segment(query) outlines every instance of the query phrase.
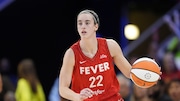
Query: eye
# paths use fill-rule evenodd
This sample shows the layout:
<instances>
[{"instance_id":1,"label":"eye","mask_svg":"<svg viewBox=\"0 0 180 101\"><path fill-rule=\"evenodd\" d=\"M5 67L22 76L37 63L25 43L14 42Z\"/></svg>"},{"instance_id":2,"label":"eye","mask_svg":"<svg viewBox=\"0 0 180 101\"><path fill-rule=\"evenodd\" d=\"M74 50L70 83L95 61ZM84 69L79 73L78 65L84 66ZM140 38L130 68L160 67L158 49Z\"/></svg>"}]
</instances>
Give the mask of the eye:
<instances>
[{"instance_id":1,"label":"eye","mask_svg":"<svg viewBox=\"0 0 180 101\"><path fill-rule=\"evenodd\" d=\"M91 23L87 22L86 21L86 25L89 25Z\"/></svg>"},{"instance_id":2,"label":"eye","mask_svg":"<svg viewBox=\"0 0 180 101\"><path fill-rule=\"evenodd\" d=\"M82 25L82 22L78 22L78 25Z\"/></svg>"}]
</instances>

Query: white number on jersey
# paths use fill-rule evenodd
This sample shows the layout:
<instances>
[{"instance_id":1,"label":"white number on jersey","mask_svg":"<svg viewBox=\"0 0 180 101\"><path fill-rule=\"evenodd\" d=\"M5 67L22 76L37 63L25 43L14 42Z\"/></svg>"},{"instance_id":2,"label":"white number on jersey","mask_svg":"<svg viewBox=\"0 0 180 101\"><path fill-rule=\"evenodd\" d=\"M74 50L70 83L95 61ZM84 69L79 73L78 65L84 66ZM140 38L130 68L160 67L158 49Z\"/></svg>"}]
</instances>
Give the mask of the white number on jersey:
<instances>
[{"instance_id":1,"label":"white number on jersey","mask_svg":"<svg viewBox=\"0 0 180 101\"><path fill-rule=\"evenodd\" d=\"M96 76L98 77L90 77L89 79L90 83L91 81L90 88L98 87L99 86L103 86L102 82L103 78L103 76L101 75ZM95 80L96 82L98 80L97 84L95 84Z\"/></svg>"}]
</instances>

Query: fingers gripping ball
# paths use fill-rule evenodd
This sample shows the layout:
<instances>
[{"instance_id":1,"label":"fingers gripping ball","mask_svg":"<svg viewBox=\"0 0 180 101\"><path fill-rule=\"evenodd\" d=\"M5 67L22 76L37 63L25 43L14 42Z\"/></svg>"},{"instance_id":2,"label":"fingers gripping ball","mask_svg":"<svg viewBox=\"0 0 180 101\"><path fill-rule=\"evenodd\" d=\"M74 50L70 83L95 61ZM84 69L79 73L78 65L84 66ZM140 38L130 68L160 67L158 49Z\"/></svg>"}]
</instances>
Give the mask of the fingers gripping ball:
<instances>
[{"instance_id":1,"label":"fingers gripping ball","mask_svg":"<svg viewBox=\"0 0 180 101\"><path fill-rule=\"evenodd\" d=\"M147 57L143 57L138 59L133 63L130 75L132 81L138 86L142 88L148 88L156 84L160 77L161 72L161 68L159 66L155 61L155 60L152 59Z\"/></svg>"}]
</instances>

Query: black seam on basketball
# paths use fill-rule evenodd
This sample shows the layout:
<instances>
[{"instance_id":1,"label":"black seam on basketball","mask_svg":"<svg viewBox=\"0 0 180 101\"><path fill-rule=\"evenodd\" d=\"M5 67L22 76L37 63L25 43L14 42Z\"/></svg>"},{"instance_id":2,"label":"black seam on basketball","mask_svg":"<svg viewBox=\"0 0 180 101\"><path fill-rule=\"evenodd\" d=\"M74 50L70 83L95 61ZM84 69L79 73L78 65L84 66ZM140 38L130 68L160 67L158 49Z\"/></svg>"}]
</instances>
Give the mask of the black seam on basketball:
<instances>
[{"instance_id":1,"label":"black seam on basketball","mask_svg":"<svg viewBox=\"0 0 180 101\"><path fill-rule=\"evenodd\" d=\"M159 74L154 71L147 69L142 68L144 69L142 70L147 70L155 73L159 75ZM143 69L139 67L135 67L137 68L131 68L134 69Z\"/></svg>"}]
</instances>

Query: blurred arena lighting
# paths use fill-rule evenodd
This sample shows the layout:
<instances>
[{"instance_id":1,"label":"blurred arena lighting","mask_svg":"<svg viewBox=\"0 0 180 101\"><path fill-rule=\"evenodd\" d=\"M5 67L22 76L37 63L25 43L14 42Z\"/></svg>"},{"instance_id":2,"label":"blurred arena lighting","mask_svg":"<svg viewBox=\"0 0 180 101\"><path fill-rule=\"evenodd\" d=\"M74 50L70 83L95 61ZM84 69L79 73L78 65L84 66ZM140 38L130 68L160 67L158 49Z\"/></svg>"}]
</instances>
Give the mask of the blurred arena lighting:
<instances>
[{"instance_id":1,"label":"blurred arena lighting","mask_svg":"<svg viewBox=\"0 0 180 101\"><path fill-rule=\"evenodd\" d=\"M137 46L139 49L139 46L143 43L153 34L154 30L154 29L159 30L163 27L165 27L165 31L163 32L168 32L168 35L171 35L171 33L175 34L179 39L180 37L179 30L178 28L177 30L177 25L176 24L178 20L179 22L179 17L176 17L180 15L177 15L177 10L179 14L180 12L179 13L180 9L180 2L179 2L166 13L156 21L144 31L141 34L137 40L135 40L128 45L128 46L123 49L123 52L125 56L129 56L136 48L137 50ZM169 29L171 29L172 32L169 33ZM170 28L166 28L166 26L168 27ZM165 34L163 33L162 33L163 35ZM179 29L179 25L178 27Z\"/></svg>"},{"instance_id":2,"label":"blurred arena lighting","mask_svg":"<svg viewBox=\"0 0 180 101\"><path fill-rule=\"evenodd\" d=\"M0 0L0 11L1 11L7 7L9 5L15 1L16 0Z\"/></svg>"},{"instance_id":3,"label":"blurred arena lighting","mask_svg":"<svg viewBox=\"0 0 180 101\"><path fill-rule=\"evenodd\" d=\"M137 25L133 24L127 24L124 29L125 37L129 40L135 40L139 37L140 31Z\"/></svg>"}]
</instances>

